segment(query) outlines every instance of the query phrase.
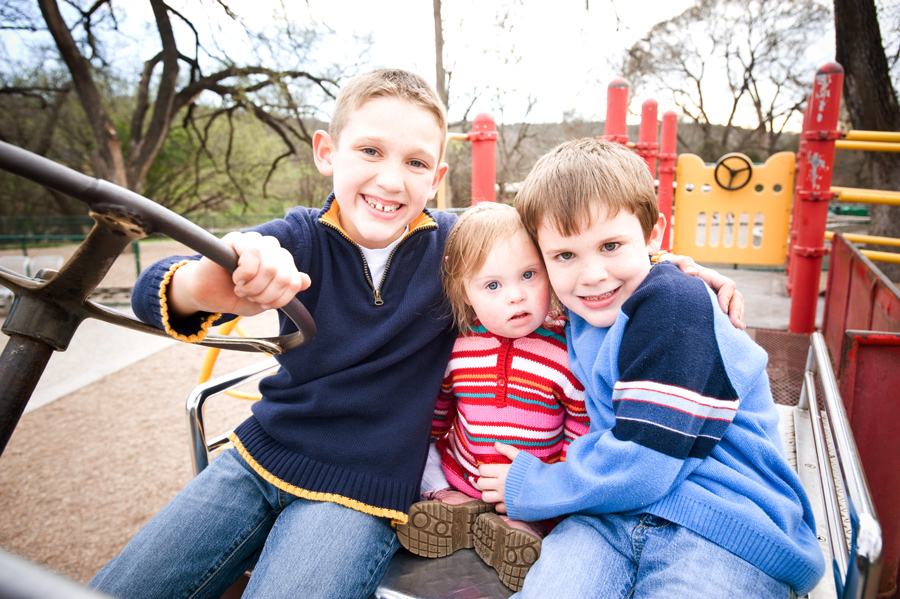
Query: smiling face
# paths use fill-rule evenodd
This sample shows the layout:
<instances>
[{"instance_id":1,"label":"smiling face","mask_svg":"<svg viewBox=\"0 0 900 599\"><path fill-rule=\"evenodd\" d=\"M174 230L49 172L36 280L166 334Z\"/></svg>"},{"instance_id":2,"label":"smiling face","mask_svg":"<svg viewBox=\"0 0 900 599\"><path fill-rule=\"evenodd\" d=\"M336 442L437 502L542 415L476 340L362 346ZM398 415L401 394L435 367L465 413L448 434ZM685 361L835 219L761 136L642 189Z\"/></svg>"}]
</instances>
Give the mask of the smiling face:
<instances>
[{"instance_id":1,"label":"smiling face","mask_svg":"<svg viewBox=\"0 0 900 599\"><path fill-rule=\"evenodd\" d=\"M487 256L483 265L466 280L464 287L467 299L481 323L492 333L499 336L514 339L526 336L538 328L546 319L550 304L550 289L547 274L537 250L525 231L520 231L509 237L498 239Z\"/></svg>"},{"instance_id":2,"label":"smiling face","mask_svg":"<svg viewBox=\"0 0 900 599\"><path fill-rule=\"evenodd\" d=\"M383 248L400 237L409 223L421 213L427 201L434 197L448 166L440 162L443 133L434 115L423 108L403 99L392 97L379 97L367 101L350 116L336 140L323 131L317 131L314 140L314 154L317 167L324 176L333 175L336 200L340 208L339 219L341 226L355 243L371 249Z\"/></svg>"},{"instance_id":3,"label":"smiling face","mask_svg":"<svg viewBox=\"0 0 900 599\"><path fill-rule=\"evenodd\" d=\"M590 223L577 233L567 236L545 223L538 228L537 237L553 289L562 303L570 310L595 327L609 327L614 323L620 308L639 286L649 272L651 266L648 256L659 251L665 221L661 214L647 241L638 218L626 210L621 210L611 219L603 208L595 208Z\"/></svg>"}]
</instances>

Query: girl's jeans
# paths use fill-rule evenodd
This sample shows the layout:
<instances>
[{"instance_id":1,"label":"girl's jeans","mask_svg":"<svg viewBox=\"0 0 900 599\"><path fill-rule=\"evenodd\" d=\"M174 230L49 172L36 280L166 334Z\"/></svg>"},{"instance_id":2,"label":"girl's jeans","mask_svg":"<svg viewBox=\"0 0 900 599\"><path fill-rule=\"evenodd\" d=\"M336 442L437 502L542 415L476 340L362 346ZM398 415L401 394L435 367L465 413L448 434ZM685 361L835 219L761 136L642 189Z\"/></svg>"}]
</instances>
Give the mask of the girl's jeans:
<instances>
[{"instance_id":1,"label":"girl's jeans","mask_svg":"<svg viewBox=\"0 0 900 599\"><path fill-rule=\"evenodd\" d=\"M513 596L517 599L556 599L593 597L612 598L669 599L673 597L707 599L719 597L790 598L791 588L726 550L685 528L651 515L641 514L636 516L608 515L602 517L572 516L565 519L543 540L540 558L527 574L522 591Z\"/></svg>"},{"instance_id":2,"label":"girl's jeans","mask_svg":"<svg viewBox=\"0 0 900 599\"><path fill-rule=\"evenodd\" d=\"M305 500L280 490L257 475L233 448L218 457L140 530L120 554L99 572L89 586L119 598L218 598L247 570L253 567L253 575L243 596L265 598L293 597L340 598L350 597L367 598L375 590L399 544L389 521L329 502Z\"/></svg>"}]
</instances>

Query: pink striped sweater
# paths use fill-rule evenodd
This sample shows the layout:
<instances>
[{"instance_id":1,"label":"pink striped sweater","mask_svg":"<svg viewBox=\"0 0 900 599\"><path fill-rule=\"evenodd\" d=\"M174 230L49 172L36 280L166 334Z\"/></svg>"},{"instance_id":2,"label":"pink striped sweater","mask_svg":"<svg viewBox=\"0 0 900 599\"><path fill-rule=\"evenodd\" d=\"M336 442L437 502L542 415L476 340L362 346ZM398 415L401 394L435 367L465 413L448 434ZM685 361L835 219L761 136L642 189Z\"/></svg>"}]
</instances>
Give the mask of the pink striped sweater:
<instances>
[{"instance_id":1,"label":"pink striped sweater","mask_svg":"<svg viewBox=\"0 0 900 599\"><path fill-rule=\"evenodd\" d=\"M477 321L468 335L461 335L456 340L437 401L431 436L437 439L445 476L453 487L479 499L482 493L471 483L478 477L478 465L485 463L508 463L507 459L495 451L492 443L499 441L529 452L548 464L563 460L569 442L588 431L589 421L584 402L584 388L570 371L563 322L548 320L543 326L526 337L516 339L498 338Z\"/></svg>"}]
</instances>

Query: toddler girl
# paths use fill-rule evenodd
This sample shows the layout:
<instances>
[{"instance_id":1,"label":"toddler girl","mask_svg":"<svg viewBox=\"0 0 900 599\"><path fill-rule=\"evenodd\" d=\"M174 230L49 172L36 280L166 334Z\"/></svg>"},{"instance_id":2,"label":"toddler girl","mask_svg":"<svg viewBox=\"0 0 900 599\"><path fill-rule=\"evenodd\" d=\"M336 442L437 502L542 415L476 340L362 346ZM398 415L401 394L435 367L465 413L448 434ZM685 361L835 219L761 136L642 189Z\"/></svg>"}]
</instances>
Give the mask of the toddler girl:
<instances>
[{"instance_id":1,"label":"toddler girl","mask_svg":"<svg viewBox=\"0 0 900 599\"><path fill-rule=\"evenodd\" d=\"M443 282L460 335L455 343L436 404L432 430L433 444L423 481L436 491L422 494L429 500L411 506L408 523L396 527L401 544L413 553L427 557L442 557L462 548L475 548L480 558L497 570L504 585L518 591L530 566L537 560L548 523L515 522L494 512L491 505L482 501L477 482L479 465L510 462L493 448L495 441L512 445L550 463L564 459L569 442L588 431L589 422L584 403L584 388L569 370L563 318L551 311L551 289L541 257L512 206L483 203L464 212L448 238L445 251ZM442 471L433 468L439 461Z\"/></svg>"}]
</instances>

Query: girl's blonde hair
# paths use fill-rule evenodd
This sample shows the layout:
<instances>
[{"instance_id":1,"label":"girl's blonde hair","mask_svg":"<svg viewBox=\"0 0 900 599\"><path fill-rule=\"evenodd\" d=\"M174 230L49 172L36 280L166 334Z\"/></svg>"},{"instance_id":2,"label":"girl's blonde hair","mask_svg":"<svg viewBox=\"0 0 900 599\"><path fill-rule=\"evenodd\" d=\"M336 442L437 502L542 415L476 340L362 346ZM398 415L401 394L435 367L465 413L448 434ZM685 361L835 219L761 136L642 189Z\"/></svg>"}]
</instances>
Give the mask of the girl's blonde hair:
<instances>
[{"instance_id":1,"label":"girl's blonde hair","mask_svg":"<svg viewBox=\"0 0 900 599\"><path fill-rule=\"evenodd\" d=\"M475 274L484 264L488 255L498 240L507 239L520 232L527 235L525 228L516 210L509 205L483 202L465 211L461 216L448 237L445 248L445 257L443 265L443 286L452 309L454 325L462 334L468 331L476 319L475 313L468 301L465 289L465 282Z\"/></svg>"}]
</instances>

